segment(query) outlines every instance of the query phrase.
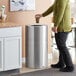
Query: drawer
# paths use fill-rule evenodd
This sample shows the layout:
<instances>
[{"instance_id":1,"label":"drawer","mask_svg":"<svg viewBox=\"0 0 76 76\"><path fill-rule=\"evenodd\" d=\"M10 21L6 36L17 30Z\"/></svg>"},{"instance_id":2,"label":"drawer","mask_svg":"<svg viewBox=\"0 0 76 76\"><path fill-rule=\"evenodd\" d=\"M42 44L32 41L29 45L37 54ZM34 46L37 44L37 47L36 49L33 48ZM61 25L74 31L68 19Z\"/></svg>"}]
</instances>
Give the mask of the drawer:
<instances>
[{"instance_id":1,"label":"drawer","mask_svg":"<svg viewBox=\"0 0 76 76\"><path fill-rule=\"evenodd\" d=\"M21 36L22 34L22 27L10 27L6 28L0 28L0 37L8 37L17 36Z\"/></svg>"}]
</instances>

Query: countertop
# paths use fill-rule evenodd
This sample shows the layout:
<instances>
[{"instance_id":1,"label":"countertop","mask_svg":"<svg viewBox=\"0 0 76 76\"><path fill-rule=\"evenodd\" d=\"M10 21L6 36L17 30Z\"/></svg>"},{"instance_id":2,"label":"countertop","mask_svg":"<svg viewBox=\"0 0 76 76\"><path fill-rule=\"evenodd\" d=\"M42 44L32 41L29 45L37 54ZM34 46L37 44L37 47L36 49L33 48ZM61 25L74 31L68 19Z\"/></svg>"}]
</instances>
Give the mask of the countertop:
<instances>
[{"instance_id":1,"label":"countertop","mask_svg":"<svg viewBox=\"0 0 76 76\"><path fill-rule=\"evenodd\" d=\"M8 22L3 22L5 23L0 22L0 28L4 28L11 27L17 27L22 25L16 24L18 23Z\"/></svg>"},{"instance_id":2,"label":"countertop","mask_svg":"<svg viewBox=\"0 0 76 76\"><path fill-rule=\"evenodd\" d=\"M4 23L0 22L0 28L4 28L11 27L17 27L22 25L16 23L10 22L2 22ZM72 28L76 28L76 24L72 24Z\"/></svg>"}]
</instances>

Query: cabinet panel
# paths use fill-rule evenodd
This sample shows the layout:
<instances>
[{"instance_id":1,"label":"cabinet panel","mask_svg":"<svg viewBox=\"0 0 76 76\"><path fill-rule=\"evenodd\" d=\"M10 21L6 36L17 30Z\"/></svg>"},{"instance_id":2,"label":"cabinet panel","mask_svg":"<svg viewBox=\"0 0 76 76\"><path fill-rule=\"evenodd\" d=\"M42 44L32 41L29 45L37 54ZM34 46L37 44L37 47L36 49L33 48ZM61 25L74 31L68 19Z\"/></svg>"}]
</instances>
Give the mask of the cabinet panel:
<instances>
[{"instance_id":1,"label":"cabinet panel","mask_svg":"<svg viewBox=\"0 0 76 76\"><path fill-rule=\"evenodd\" d=\"M21 30L22 32L22 28L20 27L11 27L9 28L0 28L0 35L1 39L3 37L10 37L17 36L21 36L22 34Z\"/></svg>"},{"instance_id":2,"label":"cabinet panel","mask_svg":"<svg viewBox=\"0 0 76 76\"><path fill-rule=\"evenodd\" d=\"M3 40L4 39L0 38L0 71L3 71Z\"/></svg>"},{"instance_id":3,"label":"cabinet panel","mask_svg":"<svg viewBox=\"0 0 76 76\"><path fill-rule=\"evenodd\" d=\"M21 64L21 58L20 60L21 56L21 37L8 37L10 38L5 38L4 41L4 48L5 46L4 51L4 70L8 70L20 68Z\"/></svg>"}]
</instances>

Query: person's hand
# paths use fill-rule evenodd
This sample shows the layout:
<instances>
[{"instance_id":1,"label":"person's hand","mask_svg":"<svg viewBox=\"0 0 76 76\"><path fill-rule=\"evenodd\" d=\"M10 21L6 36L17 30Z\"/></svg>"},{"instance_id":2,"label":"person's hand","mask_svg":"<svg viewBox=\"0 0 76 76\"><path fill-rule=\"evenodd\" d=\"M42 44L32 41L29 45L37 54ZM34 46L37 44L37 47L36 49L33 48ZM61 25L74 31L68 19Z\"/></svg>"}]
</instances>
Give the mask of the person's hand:
<instances>
[{"instance_id":1,"label":"person's hand","mask_svg":"<svg viewBox=\"0 0 76 76\"><path fill-rule=\"evenodd\" d=\"M52 27L52 31L56 33L57 33L57 27L53 26L55 27Z\"/></svg>"},{"instance_id":2,"label":"person's hand","mask_svg":"<svg viewBox=\"0 0 76 76\"><path fill-rule=\"evenodd\" d=\"M35 18L41 18L42 16L42 14L37 14L36 13Z\"/></svg>"},{"instance_id":3,"label":"person's hand","mask_svg":"<svg viewBox=\"0 0 76 76\"><path fill-rule=\"evenodd\" d=\"M42 14L37 14L35 15L36 23L39 23L39 20L42 16Z\"/></svg>"}]
</instances>

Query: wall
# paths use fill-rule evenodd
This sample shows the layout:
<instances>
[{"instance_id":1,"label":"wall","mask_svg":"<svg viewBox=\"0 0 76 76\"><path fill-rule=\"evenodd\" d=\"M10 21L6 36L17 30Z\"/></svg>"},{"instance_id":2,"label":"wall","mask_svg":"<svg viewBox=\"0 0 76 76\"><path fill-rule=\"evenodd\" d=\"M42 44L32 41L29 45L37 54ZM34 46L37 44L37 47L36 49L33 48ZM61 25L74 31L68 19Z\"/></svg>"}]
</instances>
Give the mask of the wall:
<instances>
[{"instance_id":1,"label":"wall","mask_svg":"<svg viewBox=\"0 0 76 76\"><path fill-rule=\"evenodd\" d=\"M26 50L25 43L25 26L29 24L34 24L35 22L35 17L34 19L35 14L40 13L41 13L47 9L51 4L50 0L36 0L36 10L32 11L22 11L14 12L10 12L9 7L10 9L9 5L9 1L11 0L0 0L0 6L3 5L7 6L6 7L7 21L8 21L20 24L21 26L22 24L23 29L23 33L22 31L23 35L22 37L23 37L22 41L23 39L22 43L23 47L22 45L23 49L22 47L23 53L23 58L25 55L25 48ZM49 54L51 51L51 31L50 33L51 27L50 25L51 21L51 15L50 15L46 17L41 19L40 22L41 24L45 24L49 26L47 27L50 27L48 33L48 46L49 44L48 48L48 50Z\"/></svg>"}]
</instances>

